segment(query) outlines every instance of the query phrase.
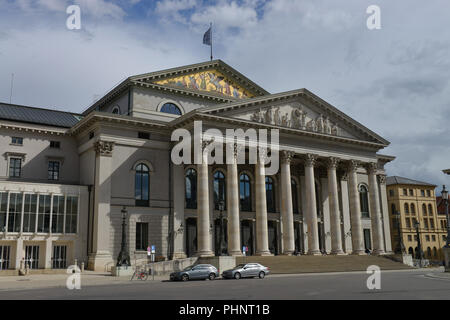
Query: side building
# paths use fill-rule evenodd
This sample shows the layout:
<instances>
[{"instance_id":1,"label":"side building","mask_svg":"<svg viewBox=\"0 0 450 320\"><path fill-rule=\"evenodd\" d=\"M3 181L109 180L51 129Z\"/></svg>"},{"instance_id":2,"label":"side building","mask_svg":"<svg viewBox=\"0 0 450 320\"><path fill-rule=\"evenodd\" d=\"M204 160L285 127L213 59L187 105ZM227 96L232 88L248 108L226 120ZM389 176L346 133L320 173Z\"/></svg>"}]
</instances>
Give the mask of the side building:
<instances>
[{"instance_id":1,"label":"side building","mask_svg":"<svg viewBox=\"0 0 450 320\"><path fill-rule=\"evenodd\" d=\"M432 260L440 261L443 259L442 248L445 244L445 240L446 230L443 221L444 216L438 214L436 203L435 185L402 177L394 176L387 178L387 195L390 211L392 241L395 252L400 253L399 229L400 231L405 251L417 258L419 254L416 224L418 223L420 241L425 258ZM400 218L400 227L398 225Z\"/></svg>"}]
</instances>

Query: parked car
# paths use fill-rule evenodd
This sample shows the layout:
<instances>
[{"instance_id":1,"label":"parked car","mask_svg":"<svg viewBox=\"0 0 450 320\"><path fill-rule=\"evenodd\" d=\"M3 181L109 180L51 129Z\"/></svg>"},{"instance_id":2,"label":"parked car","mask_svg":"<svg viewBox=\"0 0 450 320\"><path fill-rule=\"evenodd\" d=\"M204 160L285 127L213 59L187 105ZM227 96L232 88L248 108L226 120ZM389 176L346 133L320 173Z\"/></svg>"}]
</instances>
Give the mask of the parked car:
<instances>
[{"instance_id":1,"label":"parked car","mask_svg":"<svg viewBox=\"0 0 450 320\"><path fill-rule=\"evenodd\" d=\"M222 273L222 277L228 279L238 279L243 278L258 277L262 280L270 272L269 268L262 265L258 263L249 263L243 264L238 265L231 270L227 270Z\"/></svg>"},{"instance_id":2,"label":"parked car","mask_svg":"<svg viewBox=\"0 0 450 320\"><path fill-rule=\"evenodd\" d=\"M174 281L179 280L183 281L194 280L204 280L206 279L213 280L217 277L219 277L219 273L216 267L212 265L206 264L201 264L197 265L193 265L186 268L181 271L175 272L170 274L170 280Z\"/></svg>"}]
</instances>

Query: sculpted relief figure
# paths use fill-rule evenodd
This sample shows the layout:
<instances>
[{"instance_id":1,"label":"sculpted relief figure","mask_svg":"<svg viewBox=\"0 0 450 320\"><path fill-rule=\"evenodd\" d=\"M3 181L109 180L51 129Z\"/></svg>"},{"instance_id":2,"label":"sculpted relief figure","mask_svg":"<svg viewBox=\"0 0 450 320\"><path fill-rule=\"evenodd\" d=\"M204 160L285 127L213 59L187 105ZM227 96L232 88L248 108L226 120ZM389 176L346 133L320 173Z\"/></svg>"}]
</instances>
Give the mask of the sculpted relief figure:
<instances>
[{"instance_id":1,"label":"sculpted relief figure","mask_svg":"<svg viewBox=\"0 0 450 320\"><path fill-rule=\"evenodd\" d=\"M287 112L286 114L282 116L281 125L286 127L290 127L291 125L291 121L289 119L289 115Z\"/></svg>"},{"instance_id":2,"label":"sculpted relief figure","mask_svg":"<svg viewBox=\"0 0 450 320\"><path fill-rule=\"evenodd\" d=\"M264 122L267 124L272 124L273 117L272 110L271 108L268 108L264 116Z\"/></svg>"},{"instance_id":3,"label":"sculpted relief figure","mask_svg":"<svg viewBox=\"0 0 450 320\"><path fill-rule=\"evenodd\" d=\"M291 116L291 124L292 128L301 129L306 129L306 115L307 113L300 107L295 107L292 109Z\"/></svg>"},{"instance_id":4,"label":"sculpted relief figure","mask_svg":"<svg viewBox=\"0 0 450 320\"><path fill-rule=\"evenodd\" d=\"M280 111L280 107L277 107L275 110L274 117L274 121L275 125L281 125L281 118Z\"/></svg>"},{"instance_id":5,"label":"sculpted relief figure","mask_svg":"<svg viewBox=\"0 0 450 320\"><path fill-rule=\"evenodd\" d=\"M264 118L263 113L261 109L260 107L260 109L252 114L250 119L253 121L261 123L262 122L264 122Z\"/></svg>"},{"instance_id":6,"label":"sculpted relief figure","mask_svg":"<svg viewBox=\"0 0 450 320\"><path fill-rule=\"evenodd\" d=\"M331 123L328 116L327 118L326 116L325 123L325 128L324 133L329 134L331 134L332 130Z\"/></svg>"},{"instance_id":7,"label":"sculpted relief figure","mask_svg":"<svg viewBox=\"0 0 450 320\"><path fill-rule=\"evenodd\" d=\"M306 128L306 129L314 132L317 132L317 128L316 121L313 119L312 119L307 123Z\"/></svg>"},{"instance_id":8,"label":"sculpted relief figure","mask_svg":"<svg viewBox=\"0 0 450 320\"><path fill-rule=\"evenodd\" d=\"M321 133L324 133L324 120L322 115L321 115L316 119L316 123L317 131Z\"/></svg>"}]
</instances>

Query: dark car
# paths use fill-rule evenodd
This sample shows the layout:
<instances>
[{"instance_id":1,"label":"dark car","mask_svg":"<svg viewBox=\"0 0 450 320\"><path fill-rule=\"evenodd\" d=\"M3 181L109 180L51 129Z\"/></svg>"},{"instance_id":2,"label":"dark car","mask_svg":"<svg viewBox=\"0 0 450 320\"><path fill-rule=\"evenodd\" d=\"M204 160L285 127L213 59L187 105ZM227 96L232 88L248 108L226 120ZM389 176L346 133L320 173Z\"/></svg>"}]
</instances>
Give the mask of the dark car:
<instances>
[{"instance_id":1,"label":"dark car","mask_svg":"<svg viewBox=\"0 0 450 320\"><path fill-rule=\"evenodd\" d=\"M227 270L222 273L222 277L228 279L238 279L243 278L258 277L262 279L270 272L268 268L258 263L248 263L246 264L241 264L237 266L230 270Z\"/></svg>"},{"instance_id":2,"label":"dark car","mask_svg":"<svg viewBox=\"0 0 450 320\"><path fill-rule=\"evenodd\" d=\"M175 272L170 274L170 280L175 281L179 280L183 281L194 280L204 280L206 279L213 280L217 277L219 277L219 273L216 267L212 265L206 264L201 264L197 265L193 265L186 268L181 271Z\"/></svg>"}]
</instances>

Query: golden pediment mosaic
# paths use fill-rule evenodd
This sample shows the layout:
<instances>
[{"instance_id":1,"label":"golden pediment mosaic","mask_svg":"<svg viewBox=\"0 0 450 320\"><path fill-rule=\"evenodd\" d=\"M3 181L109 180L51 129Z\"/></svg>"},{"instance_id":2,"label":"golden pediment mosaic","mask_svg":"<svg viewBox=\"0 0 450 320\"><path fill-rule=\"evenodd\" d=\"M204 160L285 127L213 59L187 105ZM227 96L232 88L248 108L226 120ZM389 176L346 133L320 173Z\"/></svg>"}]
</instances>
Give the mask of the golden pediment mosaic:
<instances>
[{"instance_id":1,"label":"golden pediment mosaic","mask_svg":"<svg viewBox=\"0 0 450 320\"><path fill-rule=\"evenodd\" d=\"M163 85L177 86L190 89L208 92L214 92L239 99L251 98L255 96L242 87L239 86L230 81L221 73L215 70L209 70L203 72L195 73L162 80L155 82L156 84Z\"/></svg>"}]
</instances>

